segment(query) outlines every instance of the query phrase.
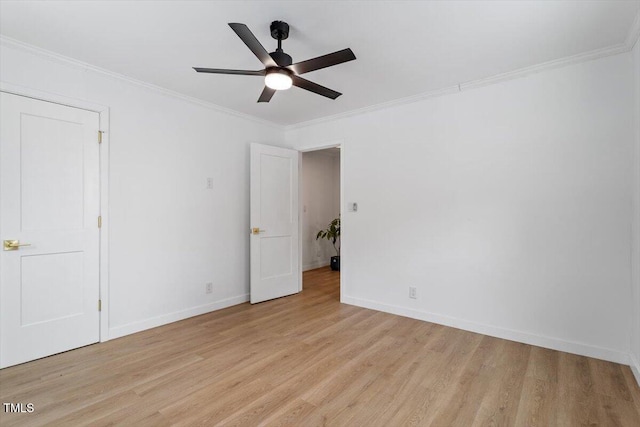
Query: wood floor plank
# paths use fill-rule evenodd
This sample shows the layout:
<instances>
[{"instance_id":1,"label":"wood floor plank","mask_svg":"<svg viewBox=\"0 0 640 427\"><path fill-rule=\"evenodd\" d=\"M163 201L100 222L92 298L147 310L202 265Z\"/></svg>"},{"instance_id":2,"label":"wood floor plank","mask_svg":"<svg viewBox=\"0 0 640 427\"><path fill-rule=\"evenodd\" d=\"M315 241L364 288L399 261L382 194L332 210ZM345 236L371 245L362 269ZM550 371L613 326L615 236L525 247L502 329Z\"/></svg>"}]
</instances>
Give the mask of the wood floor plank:
<instances>
[{"instance_id":1,"label":"wood floor plank","mask_svg":"<svg viewBox=\"0 0 640 427\"><path fill-rule=\"evenodd\" d=\"M598 403L598 396L594 391L594 384L591 369L587 358L567 353L560 353L558 367L558 403L564 410L558 412L558 425L600 425L600 418L597 407Z\"/></svg>"},{"instance_id":2,"label":"wood floor plank","mask_svg":"<svg viewBox=\"0 0 640 427\"><path fill-rule=\"evenodd\" d=\"M621 368L624 376L626 380L632 398L636 407L636 409L640 414L640 385L637 381L630 367L622 366Z\"/></svg>"},{"instance_id":3,"label":"wood floor plank","mask_svg":"<svg viewBox=\"0 0 640 427\"><path fill-rule=\"evenodd\" d=\"M557 419L557 411L561 410L556 403L556 389L552 383L532 377L525 377L525 379L516 417L515 426L530 426L551 427L558 426Z\"/></svg>"},{"instance_id":4,"label":"wood floor plank","mask_svg":"<svg viewBox=\"0 0 640 427\"><path fill-rule=\"evenodd\" d=\"M498 375L497 369L486 365L485 361L497 358L502 350L499 346L491 345L493 339L484 336L464 366L454 386L448 388L446 402L442 405L435 418L431 422L435 425L464 425L469 426L473 423L484 397L494 380Z\"/></svg>"},{"instance_id":5,"label":"wood floor plank","mask_svg":"<svg viewBox=\"0 0 640 427\"><path fill-rule=\"evenodd\" d=\"M301 399L294 399L289 405L284 407L284 409L275 413L273 417L259 423L258 426L284 427L287 426L298 426L303 425L302 420L309 416L312 413L318 409L315 406Z\"/></svg>"},{"instance_id":6,"label":"wood floor plank","mask_svg":"<svg viewBox=\"0 0 640 427\"><path fill-rule=\"evenodd\" d=\"M621 365L609 363L605 361L590 358L589 363L592 369L596 389L598 393L613 397L621 400L632 401L631 391L623 374Z\"/></svg>"},{"instance_id":7,"label":"wood floor plank","mask_svg":"<svg viewBox=\"0 0 640 427\"><path fill-rule=\"evenodd\" d=\"M0 413L0 426L233 426L356 426L379 427L422 425L445 426L640 426L640 390L629 367L513 342L339 303L339 273L323 268L304 273L304 291L296 295L254 305L248 303L6 369L0 370L0 398L3 402L34 403L35 413Z\"/></svg>"},{"instance_id":8,"label":"wood floor plank","mask_svg":"<svg viewBox=\"0 0 640 427\"><path fill-rule=\"evenodd\" d=\"M608 396L604 395L599 395L599 403L598 407L601 408L601 418L604 425L617 426L623 426L627 425L636 426L640 426L640 416L633 402Z\"/></svg>"},{"instance_id":9,"label":"wood floor plank","mask_svg":"<svg viewBox=\"0 0 640 427\"><path fill-rule=\"evenodd\" d=\"M475 419L472 426L510 426L515 424L518 407L524 383L526 368L528 364L530 353L532 348L528 345L500 340L502 345L495 343L494 345L500 348L498 360L493 365L487 365L493 370L495 377L488 385Z\"/></svg>"},{"instance_id":10,"label":"wood floor plank","mask_svg":"<svg viewBox=\"0 0 640 427\"><path fill-rule=\"evenodd\" d=\"M558 360L560 352L539 347L532 347L531 349L528 367L526 375L536 379L551 383L557 383L558 371Z\"/></svg>"}]
</instances>

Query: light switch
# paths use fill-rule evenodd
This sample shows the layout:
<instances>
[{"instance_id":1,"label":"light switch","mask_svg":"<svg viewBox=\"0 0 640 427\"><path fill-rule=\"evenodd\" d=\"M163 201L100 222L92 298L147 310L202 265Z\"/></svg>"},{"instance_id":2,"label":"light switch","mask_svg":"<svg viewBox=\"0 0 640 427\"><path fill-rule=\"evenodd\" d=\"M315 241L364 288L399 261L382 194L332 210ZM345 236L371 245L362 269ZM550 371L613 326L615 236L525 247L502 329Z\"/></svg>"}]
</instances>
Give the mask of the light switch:
<instances>
[{"instance_id":1,"label":"light switch","mask_svg":"<svg viewBox=\"0 0 640 427\"><path fill-rule=\"evenodd\" d=\"M347 210L350 212L357 212L358 208L358 204L355 202L349 202L347 205Z\"/></svg>"}]
</instances>

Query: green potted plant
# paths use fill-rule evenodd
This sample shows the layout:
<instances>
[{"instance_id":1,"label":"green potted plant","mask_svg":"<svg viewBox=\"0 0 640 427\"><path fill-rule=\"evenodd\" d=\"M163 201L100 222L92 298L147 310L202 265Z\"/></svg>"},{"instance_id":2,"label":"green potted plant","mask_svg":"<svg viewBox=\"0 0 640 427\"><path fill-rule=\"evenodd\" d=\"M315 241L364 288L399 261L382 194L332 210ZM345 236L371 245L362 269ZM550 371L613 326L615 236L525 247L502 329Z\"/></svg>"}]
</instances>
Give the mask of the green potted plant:
<instances>
[{"instance_id":1,"label":"green potted plant","mask_svg":"<svg viewBox=\"0 0 640 427\"><path fill-rule=\"evenodd\" d=\"M322 239L326 239L330 241L336 251L337 255L331 257L331 261L330 265L332 270L336 271L340 271L340 216L331 221L328 228L319 231L316 236L316 240Z\"/></svg>"}]
</instances>

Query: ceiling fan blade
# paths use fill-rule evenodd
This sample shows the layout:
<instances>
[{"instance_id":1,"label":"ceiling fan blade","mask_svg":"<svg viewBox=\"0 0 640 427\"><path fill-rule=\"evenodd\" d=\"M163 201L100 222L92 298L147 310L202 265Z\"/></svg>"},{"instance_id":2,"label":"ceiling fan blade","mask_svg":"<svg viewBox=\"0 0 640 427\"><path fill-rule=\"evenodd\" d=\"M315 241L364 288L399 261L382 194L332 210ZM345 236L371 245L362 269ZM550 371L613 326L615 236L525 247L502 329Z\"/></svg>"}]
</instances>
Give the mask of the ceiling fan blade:
<instances>
[{"instance_id":1,"label":"ceiling fan blade","mask_svg":"<svg viewBox=\"0 0 640 427\"><path fill-rule=\"evenodd\" d=\"M273 96L275 94L276 90L270 88L266 86L265 86L263 91L260 96L257 102L269 102Z\"/></svg>"},{"instance_id":2,"label":"ceiling fan blade","mask_svg":"<svg viewBox=\"0 0 640 427\"><path fill-rule=\"evenodd\" d=\"M237 75L265 76L265 70L254 71L248 70L241 70L221 69L203 68L197 67L193 67L194 70L200 73L226 74Z\"/></svg>"},{"instance_id":3,"label":"ceiling fan blade","mask_svg":"<svg viewBox=\"0 0 640 427\"><path fill-rule=\"evenodd\" d=\"M254 54L266 67L276 67L277 64L258 40L245 24L237 23L230 23L228 24Z\"/></svg>"},{"instance_id":4,"label":"ceiling fan blade","mask_svg":"<svg viewBox=\"0 0 640 427\"><path fill-rule=\"evenodd\" d=\"M295 75L291 76L293 85L312 92L329 98L334 100L342 94L338 92L325 87L307 80Z\"/></svg>"},{"instance_id":5,"label":"ceiling fan blade","mask_svg":"<svg viewBox=\"0 0 640 427\"><path fill-rule=\"evenodd\" d=\"M318 57L297 63L290 65L292 66L286 67L298 74L302 74L350 61L356 59L354 53L348 48L342 50Z\"/></svg>"}]
</instances>

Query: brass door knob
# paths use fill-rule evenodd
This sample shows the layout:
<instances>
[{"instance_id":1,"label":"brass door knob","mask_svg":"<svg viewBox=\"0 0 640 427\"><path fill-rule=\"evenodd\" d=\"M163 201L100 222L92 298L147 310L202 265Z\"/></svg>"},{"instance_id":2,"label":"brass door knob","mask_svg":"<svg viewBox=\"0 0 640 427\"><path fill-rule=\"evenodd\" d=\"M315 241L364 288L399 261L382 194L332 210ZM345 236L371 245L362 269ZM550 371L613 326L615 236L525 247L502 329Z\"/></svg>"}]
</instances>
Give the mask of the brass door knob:
<instances>
[{"instance_id":1,"label":"brass door knob","mask_svg":"<svg viewBox=\"0 0 640 427\"><path fill-rule=\"evenodd\" d=\"M17 250L20 248L18 247L27 246L32 246L29 244L20 244L19 240L4 240L3 245L4 252L5 251L12 251Z\"/></svg>"}]
</instances>

